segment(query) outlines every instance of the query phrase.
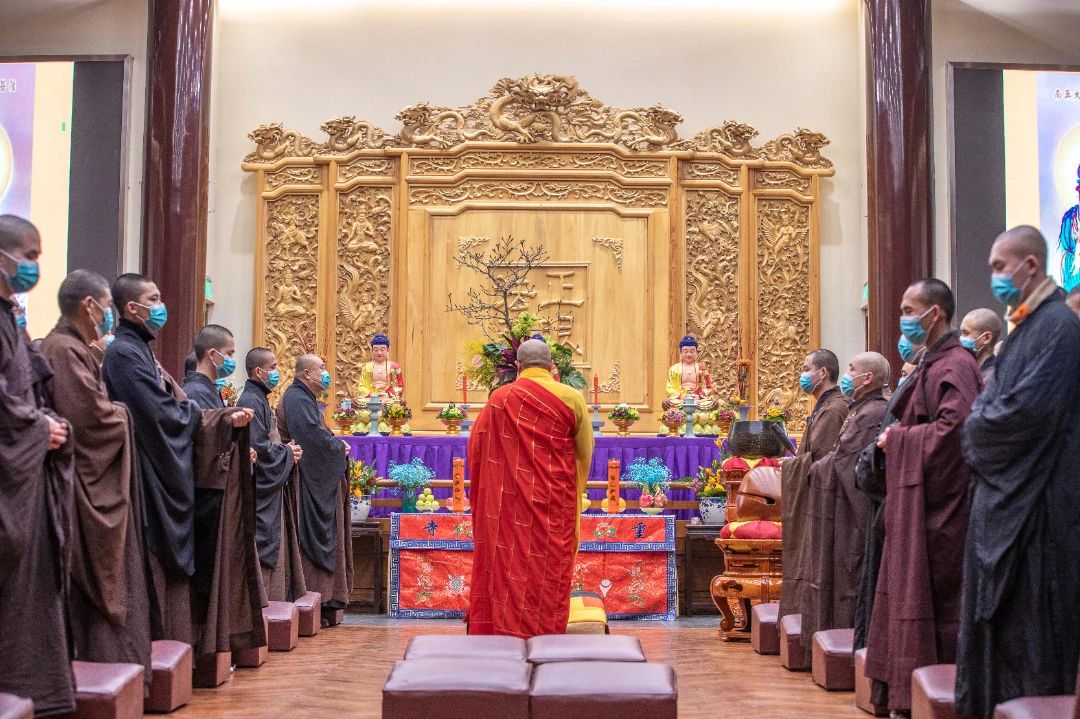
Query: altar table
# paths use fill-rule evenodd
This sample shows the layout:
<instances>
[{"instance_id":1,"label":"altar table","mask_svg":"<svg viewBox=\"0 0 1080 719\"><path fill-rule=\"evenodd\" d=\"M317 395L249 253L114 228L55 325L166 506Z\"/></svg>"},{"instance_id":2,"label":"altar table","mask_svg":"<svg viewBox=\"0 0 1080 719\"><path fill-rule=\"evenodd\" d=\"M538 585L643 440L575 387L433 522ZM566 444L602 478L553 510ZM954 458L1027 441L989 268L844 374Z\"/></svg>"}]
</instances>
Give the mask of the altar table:
<instances>
[{"instance_id":1,"label":"altar table","mask_svg":"<svg viewBox=\"0 0 1080 719\"><path fill-rule=\"evenodd\" d=\"M609 619L675 620L677 604L677 587L675 553L675 518L669 515L621 514L582 517L580 550L575 565L571 589L596 592L604 596ZM467 514L431 513L402 514L394 512L391 517L389 584L389 616L402 618L461 618L467 609L473 550L471 517Z\"/></svg>"},{"instance_id":2,"label":"altar table","mask_svg":"<svg viewBox=\"0 0 1080 719\"><path fill-rule=\"evenodd\" d=\"M624 468L634 459L660 457L671 470L673 481L695 475L700 467L720 458L720 450L715 443L716 437L629 437L601 436L596 439L589 479L593 481L607 481L607 461L617 459ZM465 457L468 438L463 436L432 436L390 437L361 435L341 437L350 445L350 456L375 465L378 476L385 477L391 461L401 465L419 457L434 472L437 479L451 478L452 458ZM695 501L695 496L689 488L672 488L667 496L671 501ZM668 510L664 513L686 521L697 515L696 510ZM606 493L604 489L589 489L589 496L595 508ZM393 510L388 507L376 507L371 510L371 517L389 516ZM433 488L433 494L441 500L450 496L449 488ZM622 494L625 499L636 499L641 490L627 488ZM393 489L381 489L376 497L390 497Z\"/></svg>"}]
</instances>

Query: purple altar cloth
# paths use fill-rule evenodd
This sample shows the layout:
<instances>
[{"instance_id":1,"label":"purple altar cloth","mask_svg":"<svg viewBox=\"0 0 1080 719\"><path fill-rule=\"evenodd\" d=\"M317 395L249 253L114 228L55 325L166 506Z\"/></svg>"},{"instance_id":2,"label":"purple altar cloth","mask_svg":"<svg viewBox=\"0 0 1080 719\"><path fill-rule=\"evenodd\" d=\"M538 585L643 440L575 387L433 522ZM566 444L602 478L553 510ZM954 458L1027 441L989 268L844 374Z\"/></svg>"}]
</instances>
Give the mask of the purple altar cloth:
<instances>
[{"instance_id":1,"label":"purple altar cloth","mask_svg":"<svg viewBox=\"0 0 1080 719\"><path fill-rule=\"evenodd\" d=\"M603 436L597 438L589 477L591 481L607 481L607 461L617 458L624 468L636 457L661 457L672 472L672 479L677 480L697 474L698 468L720 458L720 451L715 444L715 438L621 437ZM417 457L434 470L437 479L450 479L452 472L452 458L466 456L467 437L440 436L387 437L347 436L341 438L350 445L350 456L375 465L378 476L385 477L391 461L402 465ZM673 489L669 493L669 500L691 501L695 499L691 489ZM668 510L665 514L674 514L677 519L690 519L697 516L697 510ZM390 516L392 509L388 507L372 507L370 517ZM603 489L588 490L596 508L605 493ZM625 500L636 499L641 491L635 488L625 488L622 493ZM439 500L450 497L450 489L433 488L432 492ZM391 497L392 489L381 489L376 497Z\"/></svg>"}]
</instances>

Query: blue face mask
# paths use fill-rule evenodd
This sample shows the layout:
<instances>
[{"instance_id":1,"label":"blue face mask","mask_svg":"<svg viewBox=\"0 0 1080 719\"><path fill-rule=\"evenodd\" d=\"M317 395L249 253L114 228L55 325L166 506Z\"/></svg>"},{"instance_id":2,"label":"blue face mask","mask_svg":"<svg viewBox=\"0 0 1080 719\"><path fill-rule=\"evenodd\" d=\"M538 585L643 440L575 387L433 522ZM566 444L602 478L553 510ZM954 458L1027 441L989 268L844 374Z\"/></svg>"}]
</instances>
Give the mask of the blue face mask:
<instances>
[{"instance_id":1,"label":"blue face mask","mask_svg":"<svg viewBox=\"0 0 1080 719\"><path fill-rule=\"evenodd\" d=\"M1011 273L993 273L991 279L991 291L994 297L1000 302L1010 307L1015 307L1020 304L1022 296L1022 290L1016 286Z\"/></svg>"},{"instance_id":2,"label":"blue face mask","mask_svg":"<svg viewBox=\"0 0 1080 719\"><path fill-rule=\"evenodd\" d=\"M964 337L960 337L959 340L960 344L965 348L971 350L972 352L976 352L976 342L974 338Z\"/></svg>"},{"instance_id":3,"label":"blue face mask","mask_svg":"<svg viewBox=\"0 0 1080 719\"><path fill-rule=\"evenodd\" d=\"M320 381L321 386L324 390L328 390L331 384L331 377L328 371L323 370L321 374Z\"/></svg>"},{"instance_id":4,"label":"blue face mask","mask_svg":"<svg viewBox=\"0 0 1080 719\"><path fill-rule=\"evenodd\" d=\"M224 388L225 384L225 378L219 378L214 382L219 392Z\"/></svg>"},{"instance_id":5,"label":"blue face mask","mask_svg":"<svg viewBox=\"0 0 1080 719\"><path fill-rule=\"evenodd\" d=\"M23 259L19 259L4 251L0 250L3 254L17 264L15 272L8 275L8 281L12 290L17 293L23 293L28 292L37 284L40 274L40 268L36 261Z\"/></svg>"},{"instance_id":6,"label":"blue face mask","mask_svg":"<svg viewBox=\"0 0 1080 719\"><path fill-rule=\"evenodd\" d=\"M917 357L918 353L910 341L902 334L897 343L897 348L901 358L905 363L914 364Z\"/></svg>"},{"instance_id":7,"label":"blue face mask","mask_svg":"<svg viewBox=\"0 0 1080 719\"><path fill-rule=\"evenodd\" d=\"M854 396L856 389L854 386L854 378L849 374L845 373L840 379L839 386L841 392L843 396L850 398ZM861 373L854 376L856 377L861 377L870 373Z\"/></svg>"},{"instance_id":8,"label":"blue face mask","mask_svg":"<svg viewBox=\"0 0 1080 719\"><path fill-rule=\"evenodd\" d=\"M102 311L103 317L102 321L98 324L98 330L103 337L109 334L113 327L114 317L111 307L103 307L95 301L95 303Z\"/></svg>"},{"instance_id":9,"label":"blue face mask","mask_svg":"<svg viewBox=\"0 0 1080 719\"><path fill-rule=\"evenodd\" d=\"M104 340L105 338L106 346L107 346L112 344L115 339L114 335L110 333L110 334L105 335Z\"/></svg>"},{"instance_id":10,"label":"blue face mask","mask_svg":"<svg viewBox=\"0 0 1080 719\"><path fill-rule=\"evenodd\" d=\"M817 384L813 380L813 372L802 372L799 380L800 388L806 393L812 393Z\"/></svg>"},{"instance_id":11,"label":"blue face mask","mask_svg":"<svg viewBox=\"0 0 1080 719\"><path fill-rule=\"evenodd\" d=\"M236 371L236 362L234 358L225 356L215 350L215 351L223 360L221 365L215 365L215 369L216 373L219 378L225 378L230 376Z\"/></svg>"},{"instance_id":12,"label":"blue face mask","mask_svg":"<svg viewBox=\"0 0 1080 719\"><path fill-rule=\"evenodd\" d=\"M148 310L148 317L143 321L147 328L153 332L157 332L166 324L168 317L167 309L164 303L160 303L149 307L138 303L133 303Z\"/></svg>"},{"instance_id":13,"label":"blue face mask","mask_svg":"<svg viewBox=\"0 0 1080 719\"><path fill-rule=\"evenodd\" d=\"M18 328L25 328L27 324L27 319L24 313L20 313L15 316L15 323Z\"/></svg>"},{"instance_id":14,"label":"blue face mask","mask_svg":"<svg viewBox=\"0 0 1080 719\"><path fill-rule=\"evenodd\" d=\"M925 344L928 334L927 329L922 326L922 320L933 308L932 306L921 315L917 316L902 316L899 321L901 333L913 344Z\"/></svg>"},{"instance_id":15,"label":"blue face mask","mask_svg":"<svg viewBox=\"0 0 1080 719\"><path fill-rule=\"evenodd\" d=\"M907 379L907 377L900 377L897 382L897 389L898 389L904 384Z\"/></svg>"},{"instance_id":16,"label":"blue face mask","mask_svg":"<svg viewBox=\"0 0 1080 719\"><path fill-rule=\"evenodd\" d=\"M278 384L280 380L280 372L276 369L267 373L266 377L265 384L269 389L274 389Z\"/></svg>"}]
</instances>

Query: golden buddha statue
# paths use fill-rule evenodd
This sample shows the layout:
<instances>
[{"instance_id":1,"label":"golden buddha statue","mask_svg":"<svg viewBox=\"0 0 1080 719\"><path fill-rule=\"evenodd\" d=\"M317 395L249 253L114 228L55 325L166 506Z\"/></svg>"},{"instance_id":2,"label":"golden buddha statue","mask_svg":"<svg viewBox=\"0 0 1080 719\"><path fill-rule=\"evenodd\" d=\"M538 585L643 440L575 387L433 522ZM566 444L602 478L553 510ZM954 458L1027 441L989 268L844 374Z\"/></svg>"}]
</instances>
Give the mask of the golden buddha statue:
<instances>
[{"instance_id":1,"label":"golden buddha statue","mask_svg":"<svg viewBox=\"0 0 1080 719\"><path fill-rule=\"evenodd\" d=\"M387 407L402 400L404 389L403 373L399 365L391 360L389 356L390 341L385 334L377 333L372 339L370 345L372 359L362 365L355 396L358 415L358 427L366 430L370 423L370 411L366 408L372 395L377 395L383 404L381 412L385 413ZM389 433L390 427L383 417L379 418L379 432L384 434ZM401 430L406 434L412 433L407 424Z\"/></svg>"}]
</instances>

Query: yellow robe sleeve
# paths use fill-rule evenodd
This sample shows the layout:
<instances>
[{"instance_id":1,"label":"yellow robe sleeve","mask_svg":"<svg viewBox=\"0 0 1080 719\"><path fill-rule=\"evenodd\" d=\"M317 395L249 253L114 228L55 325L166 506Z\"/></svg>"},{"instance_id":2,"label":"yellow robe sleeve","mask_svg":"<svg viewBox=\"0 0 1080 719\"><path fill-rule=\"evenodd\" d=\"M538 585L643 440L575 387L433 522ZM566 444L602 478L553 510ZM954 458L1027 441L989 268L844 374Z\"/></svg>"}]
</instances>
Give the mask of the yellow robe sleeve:
<instances>
[{"instance_id":1,"label":"yellow robe sleeve","mask_svg":"<svg viewBox=\"0 0 1080 719\"><path fill-rule=\"evenodd\" d=\"M360 378L357 385L356 394L356 398L369 398L375 391L373 384L374 362L368 362L361 366Z\"/></svg>"},{"instance_id":2,"label":"yellow robe sleeve","mask_svg":"<svg viewBox=\"0 0 1080 719\"><path fill-rule=\"evenodd\" d=\"M669 370L666 390L669 399L680 397L683 393L682 386L682 373L680 364L675 364Z\"/></svg>"}]
</instances>

